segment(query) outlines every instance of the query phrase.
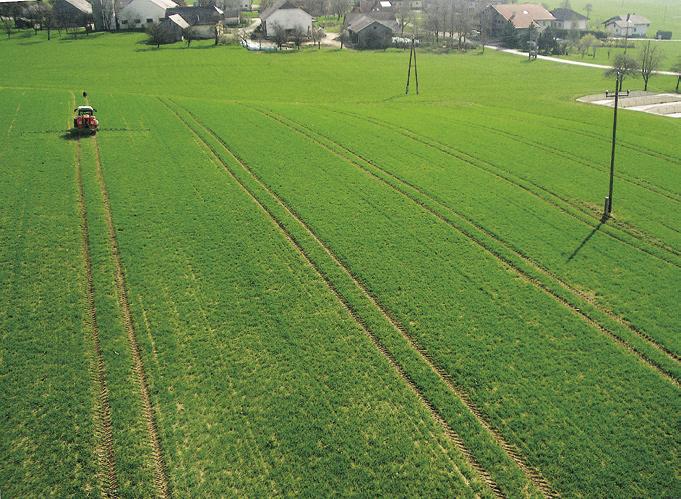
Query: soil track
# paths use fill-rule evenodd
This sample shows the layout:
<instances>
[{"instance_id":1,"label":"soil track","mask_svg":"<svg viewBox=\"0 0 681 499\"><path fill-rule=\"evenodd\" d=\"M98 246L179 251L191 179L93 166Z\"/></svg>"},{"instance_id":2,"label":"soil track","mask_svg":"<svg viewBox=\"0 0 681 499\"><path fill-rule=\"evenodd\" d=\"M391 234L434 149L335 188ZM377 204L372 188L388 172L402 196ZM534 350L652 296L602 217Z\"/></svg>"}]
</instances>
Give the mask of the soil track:
<instances>
[{"instance_id":1,"label":"soil track","mask_svg":"<svg viewBox=\"0 0 681 499\"><path fill-rule=\"evenodd\" d=\"M146 376L130 308L126 282L112 216L109 198L103 174L100 149L96 137L93 137L96 155L96 176L103 202L106 222L109 236L109 242L115 269L115 283L119 300L119 304L127 336L133 362L133 370L139 387L144 419L146 423L153 455L155 474L154 480L158 496L164 498L171 497L170 489L153 407L150 395Z\"/></svg>"},{"instance_id":2,"label":"soil track","mask_svg":"<svg viewBox=\"0 0 681 499\"><path fill-rule=\"evenodd\" d=\"M521 278L543 292L551 298L567 308L575 315L602 333L629 352L635 355L639 360L676 386L681 386L680 381L665 368L593 318L572 301L557 293L546 284L518 266L515 262L504 256L473 231L463 229L440 211L432 208L407 191L405 187L410 188L442 208L467 222L480 232L500 243L535 271L556 283L567 291L577 295L645 341L675 363L681 362L681 358L676 354L657 342L647 334L608 310L598 305L557 276L523 254L516 251L505 242L462 213L447 206L420 188L394 175L371 160L365 158L327 137L321 135L336 147L357 158L347 157L315 138L313 134L320 135L301 124L266 111L258 110L264 115L301 134L332 153L377 179L389 187L410 200L454 229L496 259L503 267L511 269ZM357 159L374 168L390 178L392 183L360 163ZM287 120L295 125L283 121Z\"/></svg>"},{"instance_id":3,"label":"soil track","mask_svg":"<svg viewBox=\"0 0 681 499\"><path fill-rule=\"evenodd\" d=\"M355 309L318 265L275 214L260 201L254 192L233 173L229 164L223 160L213 146L206 142L191 124L177 112L175 108L163 100L160 101L176 116L200 143L215 163L225 170L228 174L266 215L301 256L323 280L329 289L343 306L375 347L384 357L397 374L428 410L437 423L442 427L445 433L466 459L471 467L479 474L485 484L499 497L503 497L501 490L487 471L478 463L461 438L445 420L435 406L426 396L388 350L376 336ZM231 150L222 139L209 128L201 123L193 114L185 109L195 123L220 143L225 152L271 196L290 216L296 220L333 260L373 302L371 295L337 258L326 244L322 242L288 205L261 180L244 161ZM389 316L376 304L383 315L392 323Z\"/></svg>"},{"instance_id":4,"label":"soil track","mask_svg":"<svg viewBox=\"0 0 681 499\"><path fill-rule=\"evenodd\" d=\"M76 177L78 193L78 205L81 222L82 248L82 255L85 267L86 279L86 295L88 310L87 328L91 333L91 339L94 356L92 362L91 375L93 383L97 388L97 396L95 400L95 431L98 444L97 452L99 469L101 474L100 479L102 490L102 495L106 497L117 497L118 489L115 467L115 457L113 445L113 435L109 394L106 378L106 369L99 338L99 330L96 313L92 266L89 244L89 229L88 225L81 166L81 146L79 138L75 144L75 155Z\"/></svg>"}]
</instances>

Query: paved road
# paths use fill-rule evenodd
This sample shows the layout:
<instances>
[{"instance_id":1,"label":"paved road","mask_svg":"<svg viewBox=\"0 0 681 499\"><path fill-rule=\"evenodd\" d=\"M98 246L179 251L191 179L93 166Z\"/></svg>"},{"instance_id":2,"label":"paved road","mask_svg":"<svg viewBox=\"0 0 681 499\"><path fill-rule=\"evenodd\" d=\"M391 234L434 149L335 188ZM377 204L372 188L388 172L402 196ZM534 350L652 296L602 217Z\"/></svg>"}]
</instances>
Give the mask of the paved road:
<instances>
[{"instance_id":1,"label":"paved road","mask_svg":"<svg viewBox=\"0 0 681 499\"><path fill-rule=\"evenodd\" d=\"M610 69L611 66L583 62L565 59L549 56L537 55L538 59L550 61L565 64L587 67L602 69ZM527 58L528 54L527 53L512 49L503 49L493 46L486 46L487 48ZM677 76L677 73L666 71L655 71L654 74L673 76Z\"/></svg>"},{"instance_id":2,"label":"paved road","mask_svg":"<svg viewBox=\"0 0 681 499\"><path fill-rule=\"evenodd\" d=\"M245 28L244 31L247 34L254 32L261 23L261 19L259 18L255 18L248 27Z\"/></svg>"}]
</instances>

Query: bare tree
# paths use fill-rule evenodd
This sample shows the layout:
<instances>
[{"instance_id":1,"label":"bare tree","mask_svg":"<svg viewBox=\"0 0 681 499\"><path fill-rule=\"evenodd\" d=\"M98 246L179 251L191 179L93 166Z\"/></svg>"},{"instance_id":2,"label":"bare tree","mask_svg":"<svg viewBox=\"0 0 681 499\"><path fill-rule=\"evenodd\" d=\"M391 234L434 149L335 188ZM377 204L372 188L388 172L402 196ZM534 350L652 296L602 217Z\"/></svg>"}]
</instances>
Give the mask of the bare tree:
<instances>
[{"instance_id":1,"label":"bare tree","mask_svg":"<svg viewBox=\"0 0 681 499\"><path fill-rule=\"evenodd\" d=\"M330 5L330 9L333 14L339 19L350 11L352 4L351 0L331 0Z\"/></svg>"},{"instance_id":2,"label":"bare tree","mask_svg":"<svg viewBox=\"0 0 681 499\"><path fill-rule=\"evenodd\" d=\"M444 24L443 20L447 18L443 14L444 6L441 0L434 0L425 6L425 29L433 34L435 38L435 42L439 44L439 38L440 32L444 30Z\"/></svg>"},{"instance_id":3,"label":"bare tree","mask_svg":"<svg viewBox=\"0 0 681 499\"><path fill-rule=\"evenodd\" d=\"M591 3L587 3L584 8L586 12L587 16L587 20L591 19L590 18L591 13L593 9L593 5Z\"/></svg>"},{"instance_id":4,"label":"bare tree","mask_svg":"<svg viewBox=\"0 0 681 499\"><path fill-rule=\"evenodd\" d=\"M317 44L319 50L321 47L321 42L325 35L324 29L318 26L314 26L311 30L310 33L313 43Z\"/></svg>"},{"instance_id":5,"label":"bare tree","mask_svg":"<svg viewBox=\"0 0 681 499\"><path fill-rule=\"evenodd\" d=\"M195 30L194 26L190 25L185 28L182 29L182 36L184 39L186 43L186 47L189 48L192 40L195 39Z\"/></svg>"},{"instance_id":6,"label":"bare tree","mask_svg":"<svg viewBox=\"0 0 681 499\"><path fill-rule=\"evenodd\" d=\"M341 51L345 45L347 44L349 34L348 33L347 29L344 25L340 30L339 36L340 46Z\"/></svg>"},{"instance_id":7,"label":"bare tree","mask_svg":"<svg viewBox=\"0 0 681 499\"><path fill-rule=\"evenodd\" d=\"M0 17L0 26L1 24L3 30L6 34L8 39L10 39L14 26L14 22L12 18L2 16L4 17Z\"/></svg>"},{"instance_id":8,"label":"bare tree","mask_svg":"<svg viewBox=\"0 0 681 499\"><path fill-rule=\"evenodd\" d=\"M276 0L260 0L259 5L260 11L261 13L271 6L274 2Z\"/></svg>"},{"instance_id":9,"label":"bare tree","mask_svg":"<svg viewBox=\"0 0 681 499\"><path fill-rule=\"evenodd\" d=\"M159 23L152 23L146 30L148 37L148 42L153 45L156 45L157 48L160 48L160 44L164 43L168 43L170 39L168 31L164 26Z\"/></svg>"},{"instance_id":10,"label":"bare tree","mask_svg":"<svg viewBox=\"0 0 681 499\"><path fill-rule=\"evenodd\" d=\"M663 59L663 55L656 44L652 44L649 40L646 45L643 46L639 55L640 70L644 81L644 91L647 91L649 79L654 72L659 69L660 64Z\"/></svg>"},{"instance_id":11,"label":"bare tree","mask_svg":"<svg viewBox=\"0 0 681 499\"><path fill-rule=\"evenodd\" d=\"M457 43L459 51L465 50L467 40L473 29L473 11L468 0L458 0L454 6L453 12L454 30L457 35Z\"/></svg>"},{"instance_id":12,"label":"bare tree","mask_svg":"<svg viewBox=\"0 0 681 499\"><path fill-rule=\"evenodd\" d=\"M633 77L637 75L640 68L638 62L628 55L622 53L616 55L614 59L613 66L605 72L605 76L609 78L613 76L617 78L621 89L621 84L625 78L629 76Z\"/></svg>"},{"instance_id":13,"label":"bare tree","mask_svg":"<svg viewBox=\"0 0 681 499\"><path fill-rule=\"evenodd\" d=\"M671 70L677 74L677 80L676 87L675 91L678 93L679 92L679 88L681 81L681 55L677 60L677 62L672 66Z\"/></svg>"},{"instance_id":14,"label":"bare tree","mask_svg":"<svg viewBox=\"0 0 681 499\"><path fill-rule=\"evenodd\" d=\"M270 27L272 31L272 39L279 49L288 41L288 35L284 27L279 24L275 22Z\"/></svg>"},{"instance_id":15,"label":"bare tree","mask_svg":"<svg viewBox=\"0 0 681 499\"><path fill-rule=\"evenodd\" d=\"M396 16L400 29L401 35L404 35L404 30L406 25L411 22L413 16L413 12L411 8L409 0L402 0L399 4L397 9Z\"/></svg>"},{"instance_id":16,"label":"bare tree","mask_svg":"<svg viewBox=\"0 0 681 499\"><path fill-rule=\"evenodd\" d=\"M306 40L307 34L302 26L295 26L291 31L290 36L295 46L299 51L301 44Z\"/></svg>"}]
</instances>

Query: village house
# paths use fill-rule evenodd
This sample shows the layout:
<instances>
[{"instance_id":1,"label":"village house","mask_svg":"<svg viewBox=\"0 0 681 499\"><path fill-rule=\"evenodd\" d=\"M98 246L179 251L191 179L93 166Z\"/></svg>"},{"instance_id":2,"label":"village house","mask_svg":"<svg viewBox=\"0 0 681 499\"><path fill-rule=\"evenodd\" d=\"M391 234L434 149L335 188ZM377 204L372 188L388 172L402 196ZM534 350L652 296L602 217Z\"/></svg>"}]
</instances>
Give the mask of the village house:
<instances>
[{"instance_id":1,"label":"village house","mask_svg":"<svg viewBox=\"0 0 681 499\"><path fill-rule=\"evenodd\" d=\"M642 16L634 14L628 15L630 16L622 15L612 17L603 22L603 24L607 33L612 36L625 37L645 37L648 29L651 23L648 19Z\"/></svg>"},{"instance_id":2,"label":"village house","mask_svg":"<svg viewBox=\"0 0 681 499\"><path fill-rule=\"evenodd\" d=\"M273 5L261 13L262 30L265 36L269 37L273 36L275 26L281 26L288 34L299 27L305 33L309 33L312 27L313 17L308 13L289 0L277 0Z\"/></svg>"},{"instance_id":3,"label":"village house","mask_svg":"<svg viewBox=\"0 0 681 499\"><path fill-rule=\"evenodd\" d=\"M551 23L552 28L559 30L563 30L568 31L572 30L581 31L586 31L588 18L585 16L573 10L565 8L557 8L550 12L556 20Z\"/></svg>"},{"instance_id":4,"label":"village house","mask_svg":"<svg viewBox=\"0 0 681 499\"><path fill-rule=\"evenodd\" d=\"M548 10L541 5L533 4L500 4L498 5L490 5L484 9L482 17L485 21L486 27L486 32L492 37L500 36L508 23L517 31L527 30L532 26L540 32L551 26L556 19Z\"/></svg>"},{"instance_id":5,"label":"village house","mask_svg":"<svg viewBox=\"0 0 681 499\"><path fill-rule=\"evenodd\" d=\"M188 25L192 27L192 37L196 39L209 39L214 38L216 29L222 30L217 26L222 24L224 20L224 12L216 6L209 7L189 6L178 6L166 9L166 16L169 17L179 15Z\"/></svg>"},{"instance_id":6,"label":"village house","mask_svg":"<svg viewBox=\"0 0 681 499\"><path fill-rule=\"evenodd\" d=\"M148 26L159 22L166 17L166 13L167 9L176 8L177 4L170 0L132 0L129 4L120 11L118 17L120 29L142 29Z\"/></svg>"},{"instance_id":7,"label":"village house","mask_svg":"<svg viewBox=\"0 0 681 499\"><path fill-rule=\"evenodd\" d=\"M380 49L388 47L392 44L392 40L396 27L394 22L379 19L375 19L365 14L361 14L352 18L350 22L346 22L346 27L350 41L355 49Z\"/></svg>"},{"instance_id":8,"label":"village house","mask_svg":"<svg viewBox=\"0 0 681 499\"><path fill-rule=\"evenodd\" d=\"M162 26L168 43L179 41L183 39L183 35L190 26L179 14L172 14L160 21L160 26Z\"/></svg>"},{"instance_id":9,"label":"village house","mask_svg":"<svg viewBox=\"0 0 681 499\"><path fill-rule=\"evenodd\" d=\"M84 0L55 0L53 7L54 16L58 24L63 27L81 27L89 25L93 20L93 12L91 4Z\"/></svg>"},{"instance_id":10,"label":"village house","mask_svg":"<svg viewBox=\"0 0 681 499\"><path fill-rule=\"evenodd\" d=\"M358 6L345 16L344 23L351 44L358 49L379 49L389 47L392 43L392 39L399 27L396 18L394 4L387 0L361 0Z\"/></svg>"}]
</instances>

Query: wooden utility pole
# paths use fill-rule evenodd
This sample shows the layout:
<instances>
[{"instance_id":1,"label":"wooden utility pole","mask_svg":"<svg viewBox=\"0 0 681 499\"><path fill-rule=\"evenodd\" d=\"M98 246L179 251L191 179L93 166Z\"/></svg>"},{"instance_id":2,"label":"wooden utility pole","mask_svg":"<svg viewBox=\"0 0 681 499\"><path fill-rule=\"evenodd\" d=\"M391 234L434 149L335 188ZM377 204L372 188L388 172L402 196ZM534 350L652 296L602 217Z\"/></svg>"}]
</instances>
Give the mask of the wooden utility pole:
<instances>
[{"instance_id":1,"label":"wooden utility pole","mask_svg":"<svg viewBox=\"0 0 681 499\"><path fill-rule=\"evenodd\" d=\"M612 136L611 157L610 168L609 189L609 193L605 200L603 218L604 220L608 219L612 211L613 205L614 170L615 166L616 137L618 105L620 96L629 96L629 91L623 94L622 89L624 74L618 71L616 75L616 86L614 94L614 103L613 126ZM606 91L606 98L613 96L613 93Z\"/></svg>"},{"instance_id":2,"label":"wooden utility pole","mask_svg":"<svg viewBox=\"0 0 681 499\"><path fill-rule=\"evenodd\" d=\"M414 37L412 37L409 60L407 80L406 84L405 95L409 95L410 78L411 74L412 62L413 61L415 79L416 93L418 96L419 92L419 88L418 75L416 55L415 41Z\"/></svg>"}]
</instances>

